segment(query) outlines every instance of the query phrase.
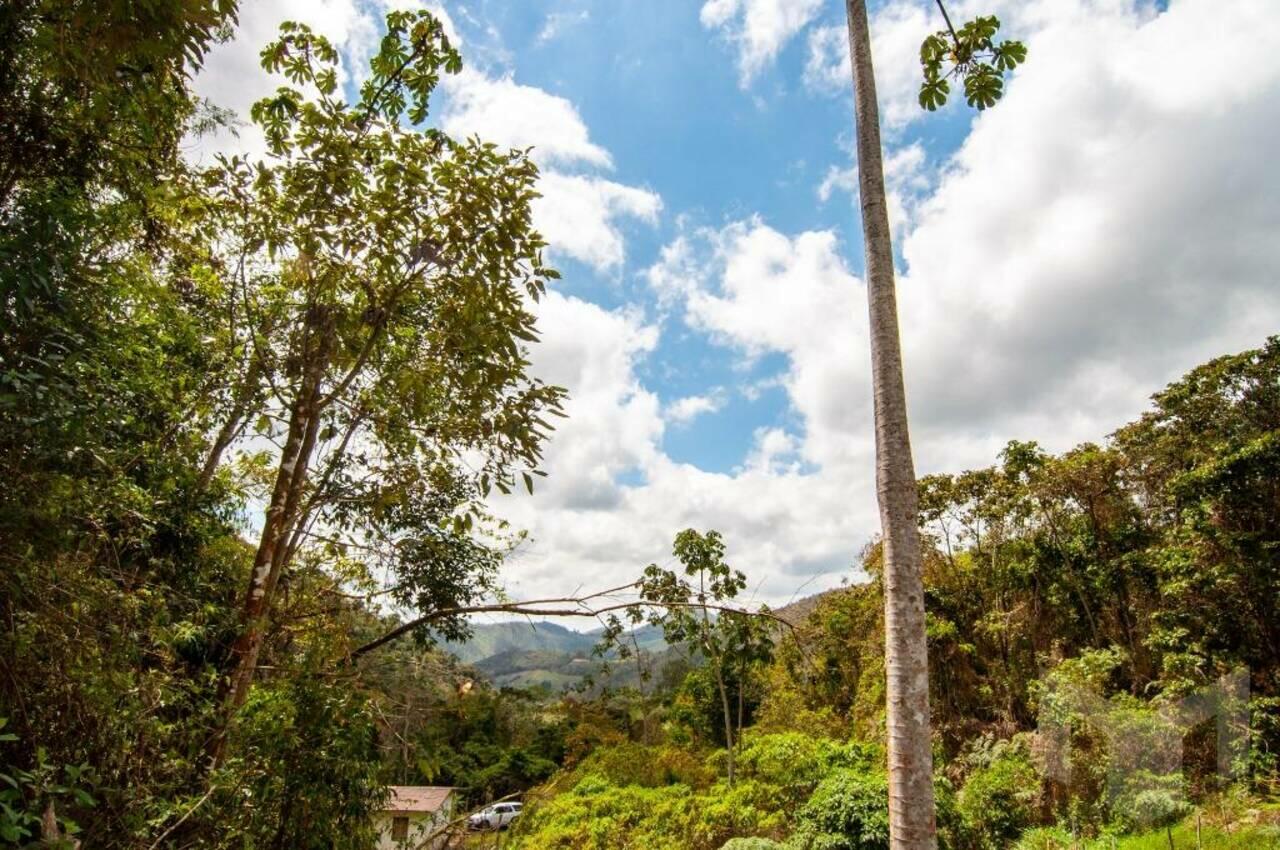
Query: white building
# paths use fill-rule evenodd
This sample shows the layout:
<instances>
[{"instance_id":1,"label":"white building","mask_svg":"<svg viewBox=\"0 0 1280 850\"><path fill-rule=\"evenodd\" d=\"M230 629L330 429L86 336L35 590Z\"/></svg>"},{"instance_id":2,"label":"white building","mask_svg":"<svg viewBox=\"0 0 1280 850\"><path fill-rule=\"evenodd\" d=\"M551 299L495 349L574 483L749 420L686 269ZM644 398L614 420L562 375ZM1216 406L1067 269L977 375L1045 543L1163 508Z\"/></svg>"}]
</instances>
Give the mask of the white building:
<instances>
[{"instance_id":1,"label":"white building","mask_svg":"<svg viewBox=\"0 0 1280 850\"><path fill-rule=\"evenodd\" d=\"M438 850L447 846L448 835L442 834L432 839L432 834L441 829L454 817L455 797L453 788L434 786L391 786L389 798L383 810L375 817L379 832L378 850Z\"/></svg>"}]
</instances>

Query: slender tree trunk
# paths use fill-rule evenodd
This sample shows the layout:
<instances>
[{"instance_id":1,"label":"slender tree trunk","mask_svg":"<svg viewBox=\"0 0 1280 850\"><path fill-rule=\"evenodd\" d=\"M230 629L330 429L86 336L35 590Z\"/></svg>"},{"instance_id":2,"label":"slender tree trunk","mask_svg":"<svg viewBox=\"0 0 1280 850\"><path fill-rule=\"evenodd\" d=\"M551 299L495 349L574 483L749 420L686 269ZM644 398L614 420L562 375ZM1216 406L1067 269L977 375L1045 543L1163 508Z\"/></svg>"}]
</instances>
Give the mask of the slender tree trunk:
<instances>
[{"instance_id":1,"label":"slender tree trunk","mask_svg":"<svg viewBox=\"0 0 1280 850\"><path fill-rule=\"evenodd\" d=\"M332 324L323 308L312 308L302 354L303 374L291 411L289 428L245 596L241 605L240 631L231 648L232 672L225 681L222 695L224 710L222 724L210 747L212 764L220 764L225 752L226 736L232 715L245 703L254 677L275 590L286 564L290 532L300 520L298 513L318 435L321 416L322 385L333 341Z\"/></svg>"},{"instance_id":2,"label":"slender tree trunk","mask_svg":"<svg viewBox=\"0 0 1280 850\"><path fill-rule=\"evenodd\" d=\"M846 0L854 89L858 173L866 265L875 420L877 493L882 525L884 563L890 837L892 850L933 850L937 847L933 785L921 547L918 530L917 486L911 453L897 315L892 247L884 184L877 100L865 0Z\"/></svg>"},{"instance_id":3,"label":"slender tree trunk","mask_svg":"<svg viewBox=\"0 0 1280 850\"><path fill-rule=\"evenodd\" d=\"M737 689L737 721L736 726L737 736L740 740L742 734L744 710L744 686L746 673L745 668L740 671L740 676Z\"/></svg>"},{"instance_id":4,"label":"slender tree trunk","mask_svg":"<svg viewBox=\"0 0 1280 850\"><path fill-rule=\"evenodd\" d=\"M722 705L727 748L727 772L728 784L732 787L734 783L735 772L733 728L729 700L719 659L714 659L717 683Z\"/></svg>"},{"instance_id":5,"label":"slender tree trunk","mask_svg":"<svg viewBox=\"0 0 1280 850\"><path fill-rule=\"evenodd\" d=\"M231 411L216 437L200 473L195 489L197 493L204 491L216 473L223 454L240 433L244 426L253 401L262 366L261 360L255 356L236 392Z\"/></svg>"}]
</instances>

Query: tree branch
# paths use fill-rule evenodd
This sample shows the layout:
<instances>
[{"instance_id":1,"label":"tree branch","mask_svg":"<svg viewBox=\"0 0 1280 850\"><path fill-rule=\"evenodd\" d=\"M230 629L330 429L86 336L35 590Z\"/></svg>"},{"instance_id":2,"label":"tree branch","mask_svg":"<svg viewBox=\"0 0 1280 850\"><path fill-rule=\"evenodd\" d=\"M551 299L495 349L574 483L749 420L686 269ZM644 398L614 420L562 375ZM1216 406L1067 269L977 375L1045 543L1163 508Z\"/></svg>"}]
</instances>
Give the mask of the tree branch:
<instances>
[{"instance_id":1,"label":"tree branch","mask_svg":"<svg viewBox=\"0 0 1280 850\"><path fill-rule=\"evenodd\" d=\"M951 34L956 45L959 46L959 39L946 10L943 4L942 0L936 0L936 3L943 17L947 27Z\"/></svg>"},{"instance_id":2,"label":"tree branch","mask_svg":"<svg viewBox=\"0 0 1280 850\"><path fill-rule=\"evenodd\" d=\"M593 600L603 598L638 586L634 583L584 596L444 608L422 615L395 628L380 637L353 650L349 657L354 660L432 622L450 617L483 613L501 613L548 617L596 617L606 613L637 608L684 608L766 618L781 624L794 633L794 624L770 612L757 611L710 603L669 601L665 602L639 600L596 607L589 603ZM542 607L563 604L574 607Z\"/></svg>"}]
</instances>

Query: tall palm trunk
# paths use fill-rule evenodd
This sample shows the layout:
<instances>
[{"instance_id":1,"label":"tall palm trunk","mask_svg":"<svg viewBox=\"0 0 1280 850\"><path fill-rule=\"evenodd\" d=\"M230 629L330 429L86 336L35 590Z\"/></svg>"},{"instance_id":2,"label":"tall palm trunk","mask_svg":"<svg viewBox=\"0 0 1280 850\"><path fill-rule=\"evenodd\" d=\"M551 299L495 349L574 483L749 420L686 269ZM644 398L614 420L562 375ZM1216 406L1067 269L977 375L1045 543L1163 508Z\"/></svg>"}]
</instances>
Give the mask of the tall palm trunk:
<instances>
[{"instance_id":1,"label":"tall palm trunk","mask_svg":"<svg viewBox=\"0 0 1280 850\"><path fill-rule=\"evenodd\" d=\"M917 490L910 445L896 303L892 246L884 185L878 111L865 0L846 0L855 100L857 159L867 278L876 442L876 484L882 526L884 567L890 827L892 850L935 850L936 844L921 547L917 525Z\"/></svg>"}]
</instances>

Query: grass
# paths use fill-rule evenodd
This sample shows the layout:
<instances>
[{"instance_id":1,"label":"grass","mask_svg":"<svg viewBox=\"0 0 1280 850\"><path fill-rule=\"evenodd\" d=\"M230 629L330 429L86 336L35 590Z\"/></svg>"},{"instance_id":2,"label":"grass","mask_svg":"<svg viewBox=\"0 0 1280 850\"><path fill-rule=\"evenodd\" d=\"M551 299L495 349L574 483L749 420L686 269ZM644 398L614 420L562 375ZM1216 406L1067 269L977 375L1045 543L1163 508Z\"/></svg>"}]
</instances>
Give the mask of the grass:
<instances>
[{"instance_id":1,"label":"grass","mask_svg":"<svg viewBox=\"0 0 1280 850\"><path fill-rule=\"evenodd\" d=\"M1173 827L1172 831L1173 847L1177 850L1197 850L1197 846L1205 850L1280 850L1280 828L1272 826L1236 828L1229 832L1206 825L1202 829L1198 846L1195 825L1194 821ZM1023 837L1017 846L1018 850L1114 850L1170 850L1169 837L1164 829L1141 834L1073 841L1069 833L1059 830L1036 830Z\"/></svg>"}]
</instances>

